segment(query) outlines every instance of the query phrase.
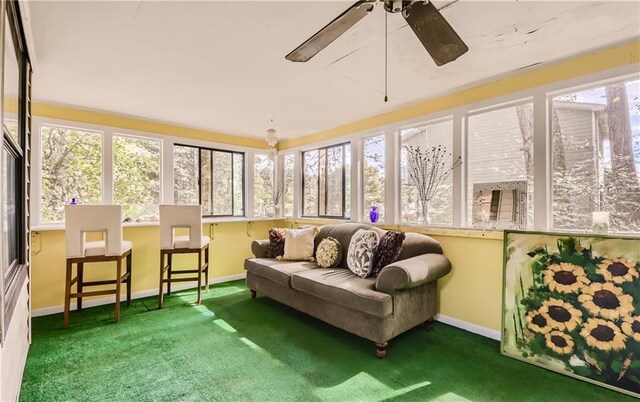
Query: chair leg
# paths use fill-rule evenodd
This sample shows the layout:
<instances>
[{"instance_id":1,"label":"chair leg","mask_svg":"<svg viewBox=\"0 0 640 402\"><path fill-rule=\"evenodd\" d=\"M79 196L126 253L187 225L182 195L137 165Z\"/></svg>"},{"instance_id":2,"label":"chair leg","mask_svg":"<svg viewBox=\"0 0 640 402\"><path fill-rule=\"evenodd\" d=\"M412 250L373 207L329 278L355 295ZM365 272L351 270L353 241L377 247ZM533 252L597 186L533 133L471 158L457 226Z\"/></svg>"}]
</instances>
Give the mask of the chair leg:
<instances>
[{"instance_id":1,"label":"chair leg","mask_svg":"<svg viewBox=\"0 0 640 402\"><path fill-rule=\"evenodd\" d=\"M163 299L164 293L163 289L164 271L164 254L161 250L160 255L160 272L159 289L158 304L158 308L161 309L163 308Z\"/></svg>"},{"instance_id":2,"label":"chair leg","mask_svg":"<svg viewBox=\"0 0 640 402\"><path fill-rule=\"evenodd\" d=\"M67 330L69 322L70 304L71 284L72 267L72 263L67 259L66 271L65 288L65 295L64 314L63 327Z\"/></svg>"},{"instance_id":3,"label":"chair leg","mask_svg":"<svg viewBox=\"0 0 640 402\"><path fill-rule=\"evenodd\" d=\"M127 279L126 283L127 289L127 306L131 306L131 299L132 289L131 285L132 277L132 250L127 257L126 261Z\"/></svg>"},{"instance_id":4,"label":"chair leg","mask_svg":"<svg viewBox=\"0 0 640 402\"><path fill-rule=\"evenodd\" d=\"M201 284L202 276L202 251L198 251L198 277L197 298L197 304L200 305L201 303L201 294L202 282Z\"/></svg>"},{"instance_id":5,"label":"chair leg","mask_svg":"<svg viewBox=\"0 0 640 402\"><path fill-rule=\"evenodd\" d=\"M209 293L209 248L208 244L205 250L205 262L206 266L205 273L205 291Z\"/></svg>"},{"instance_id":6,"label":"chair leg","mask_svg":"<svg viewBox=\"0 0 640 402\"><path fill-rule=\"evenodd\" d=\"M121 286L122 266L122 259L118 257L117 263L116 282L115 305L115 321L118 322L120 318L120 298Z\"/></svg>"},{"instance_id":7,"label":"chair leg","mask_svg":"<svg viewBox=\"0 0 640 402\"><path fill-rule=\"evenodd\" d=\"M167 296L171 296L171 285L172 265L172 255L170 252L167 256L168 263L167 278Z\"/></svg>"},{"instance_id":8,"label":"chair leg","mask_svg":"<svg viewBox=\"0 0 640 402\"><path fill-rule=\"evenodd\" d=\"M81 295L83 291L83 278L84 264L82 263L78 263L77 266L77 275L78 279L77 284L77 294L78 292L77 301L77 310L80 311L82 310L82 297Z\"/></svg>"}]
</instances>

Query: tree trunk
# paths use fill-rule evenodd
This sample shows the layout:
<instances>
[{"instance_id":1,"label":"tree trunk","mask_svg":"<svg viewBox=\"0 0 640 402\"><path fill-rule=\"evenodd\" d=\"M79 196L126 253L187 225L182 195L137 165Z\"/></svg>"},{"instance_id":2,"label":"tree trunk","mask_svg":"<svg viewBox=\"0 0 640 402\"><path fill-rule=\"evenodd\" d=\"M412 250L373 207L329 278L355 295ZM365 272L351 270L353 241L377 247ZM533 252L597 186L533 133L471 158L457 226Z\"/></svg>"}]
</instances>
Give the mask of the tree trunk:
<instances>
[{"instance_id":1,"label":"tree trunk","mask_svg":"<svg viewBox=\"0 0 640 402\"><path fill-rule=\"evenodd\" d=\"M614 224L622 229L627 229L631 225L636 225L640 223L640 183L638 179L635 162L627 92L624 82L606 86L607 114L611 152L611 161L612 167L611 184L613 197L612 201L614 213Z\"/></svg>"}]
</instances>

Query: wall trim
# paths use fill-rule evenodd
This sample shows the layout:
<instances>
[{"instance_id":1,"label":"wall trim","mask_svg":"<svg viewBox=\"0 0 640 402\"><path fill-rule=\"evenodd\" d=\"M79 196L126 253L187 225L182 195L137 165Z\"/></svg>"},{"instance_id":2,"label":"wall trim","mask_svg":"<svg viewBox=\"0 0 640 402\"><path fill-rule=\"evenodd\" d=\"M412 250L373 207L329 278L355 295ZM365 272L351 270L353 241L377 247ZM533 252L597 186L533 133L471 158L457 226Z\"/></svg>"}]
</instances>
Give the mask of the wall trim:
<instances>
[{"instance_id":1,"label":"wall trim","mask_svg":"<svg viewBox=\"0 0 640 402\"><path fill-rule=\"evenodd\" d=\"M59 305L57 306L48 307L37 309L32 311L32 317L36 317L50 315L60 313L64 311L64 305ZM87 308L92 307L110 304L114 304L114 300L110 297L84 300L84 304L83 308ZM246 277L246 273L242 273L223 277L214 278L209 280L210 285L223 283L243 279ZM139 299L158 295L158 288L148 289L132 293L132 299ZM172 292L196 288L191 284L184 284L180 285L172 285ZM71 303L71 311L76 310L76 303ZM121 295L121 301L126 300L126 292Z\"/></svg>"},{"instance_id":2,"label":"wall trim","mask_svg":"<svg viewBox=\"0 0 640 402\"><path fill-rule=\"evenodd\" d=\"M501 337L500 331L495 330L485 327L474 324L455 318L440 314L435 317L437 321L462 329L466 331L499 341L500 341Z\"/></svg>"}]
</instances>

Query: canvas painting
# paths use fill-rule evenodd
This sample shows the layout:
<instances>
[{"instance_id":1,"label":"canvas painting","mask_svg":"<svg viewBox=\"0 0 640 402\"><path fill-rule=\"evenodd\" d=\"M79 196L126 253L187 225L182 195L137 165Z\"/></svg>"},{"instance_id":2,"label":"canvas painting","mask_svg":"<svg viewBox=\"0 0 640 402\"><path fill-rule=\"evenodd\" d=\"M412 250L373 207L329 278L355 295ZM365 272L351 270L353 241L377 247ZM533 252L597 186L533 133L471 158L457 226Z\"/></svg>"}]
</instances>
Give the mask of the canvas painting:
<instances>
[{"instance_id":1,"label":"canvas painting","mask_svg":"<svg viewBox=\"0 0 640 402\"><path fill-rule=\"evenodd\" d=\"M640 398L640 238L588 235L576 235L512 231L505 231L504 257L503 316L501 350L503 354L632 395Z\"/></svg>"}]
</instances>

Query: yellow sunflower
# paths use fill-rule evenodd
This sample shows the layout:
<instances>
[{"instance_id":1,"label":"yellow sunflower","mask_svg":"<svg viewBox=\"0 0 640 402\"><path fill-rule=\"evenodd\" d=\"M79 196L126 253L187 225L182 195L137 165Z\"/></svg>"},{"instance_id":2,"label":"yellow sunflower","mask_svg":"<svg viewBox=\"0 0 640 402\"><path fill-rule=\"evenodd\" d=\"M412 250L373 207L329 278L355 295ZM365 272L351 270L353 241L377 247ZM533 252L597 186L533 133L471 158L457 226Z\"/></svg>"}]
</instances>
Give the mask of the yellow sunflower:
<instances>
[{"instance_id":1,"label":"yellow sunflower","mask_svg":"<svg viewBox=\"0 0 640 402\"><path fill-rule=\"evenodd\" d=\"M534 332L542 334L548 334L552 329L548 324L548 318L537 310L533 310L528 313L525 319L527 323L528 328Z\"/></svg>"},{"instance_id":2,"label":"yellow sunflower","mask_svg":"<svg viewBox=\"0 0 640 402\"><path fill-rule=\"evenodd\" d=\"M578 309L574 308L571 304L555 298L551 298L544 301L543 304L538 311L542 316L546 318L548 324L551 328L563 331L565 330L572 331L582 322L581 313Z\"/></svg>"},{"instance_id":3,"label":"yellow sunflower","mask_svg":"<svg viewBox=\"0 0 640 402\"><path fill-rule=\"evenodd\" d=\"M602 318L614 320L631 314L634 310L633 304L633 299L631 295L624 294L622 289L609 282L604 283L593 283L589 286L585 286L582 290L582 294L577 297L580 302L591 314L602 317Z\"/></svg>"},{"instance_id":4,"label":"yellow sunflower","mask_svg":"<svg viewBox=\"0 0 640 402\"><path fill-rule=\"evenodd\" d=\"M574 342L570 336L562 332L558 331L552 331L545 335L546 346L553 351L558 354L564 355L569 354L573 352Z\"/></svg>"},{"instance_id":5,"label":"yellow sunflower","mask_svg":"<svg viewBox=\"0 0 640 402\"><path fill-rule=\"evenodd\" d=\"M584 285L588 285L590 282L583 268L579 266L569 263L561 263L559 264L551 264L543 273L543 282L551 291L555 291L563 293L576 293L580 291Z\"/></svg>"},{"instance_id":6,"label":"yellow sunflower","mask_svg":"<svg viewBox=\"0 0 640 402\"><path fill-rule=\"evenodd\" d=\"M620 350L624 349L627 338L613 322L598 318L589 318L580 332L580 334L585 340L588 346L597 348L603 351Z\"/></svg>"},{"instance_id":7,"label":"yellow sunflower","mask_svg":"<svg viewBox=\"0 0 640 402\"><path fill-rule=\"evenodd\" d=\"M620 284L624 282L631 282L640 276L635 266L636 265L635 261L629 260L624 257L612 258L603 260L602 262L598 264L598 272L603 276L606 281L613 282L617 284Z\"/></svg>"},{"instance_id":8,"label":"yellow sunflower","mask_svg":"<svg viewBox=\"0 0 640 402\"><path fill-rule=\"evenodd\" d=\"M622 331L628 336L633 338L635 341L640 342L640 316L629 316L625 317L621 326Z\"/></svg>"}]
</instances>

